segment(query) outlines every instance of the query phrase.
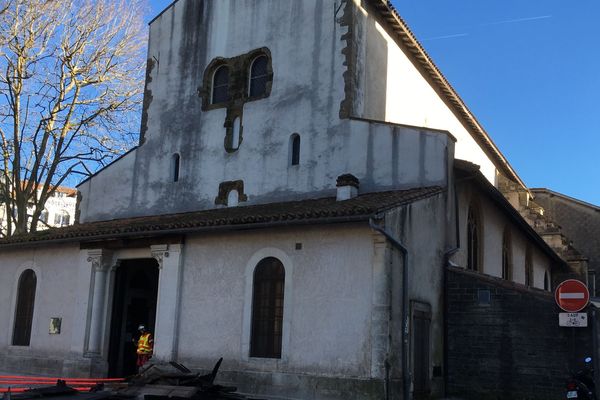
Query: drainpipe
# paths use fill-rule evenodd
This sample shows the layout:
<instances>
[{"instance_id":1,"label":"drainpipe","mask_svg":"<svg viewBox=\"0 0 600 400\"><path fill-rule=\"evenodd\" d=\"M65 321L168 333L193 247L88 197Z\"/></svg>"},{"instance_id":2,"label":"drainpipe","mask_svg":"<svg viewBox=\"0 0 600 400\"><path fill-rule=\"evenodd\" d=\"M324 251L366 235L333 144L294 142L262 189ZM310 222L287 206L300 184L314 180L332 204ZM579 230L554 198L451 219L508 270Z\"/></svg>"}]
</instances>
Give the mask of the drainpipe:
<instances>
[{"instance_id":1,"label":"drainpipe","mask_svg":"<svg viewBox=\"0 0 600 400\"><path fill-rule=\"evenodd\" d=\"M448 337L448 320L449 306L448 308L447 270L449 263L450 257L454 254L459 251L461 246L460 241L459 212L458 201L458 194L456 182L454 183L454 205L455 239L455 247L448 250L444 254L442 269L443 277L443 287L442 285L443 294L444 310L442 318L443 318L443 328L444 332L443 341L443 369L444 391L446 395L448 388L448 345L447 341Z\"/></svg>"},{"instance_id":2,"label":"drainpipe","mask_svg":"<svg viewBox=\"0 0 600 400\"><path fill-rule=\"evenodd\" d=\"M371 216L369 219L369 226L374 230L382 234L395 247L401 252L403 261L402 272L403 276L402 287L402 322L402 359L403 381L403 400L409 400L410 396L410 379L408 357L408 344L409 314L408 281L408 249L390 233L383 228L377 225ZM388 393L386 389L386 396ZM386 382L386 388L388 385ZM386 375L386 380L388 379Z\"/></svg>"}]
</instances>

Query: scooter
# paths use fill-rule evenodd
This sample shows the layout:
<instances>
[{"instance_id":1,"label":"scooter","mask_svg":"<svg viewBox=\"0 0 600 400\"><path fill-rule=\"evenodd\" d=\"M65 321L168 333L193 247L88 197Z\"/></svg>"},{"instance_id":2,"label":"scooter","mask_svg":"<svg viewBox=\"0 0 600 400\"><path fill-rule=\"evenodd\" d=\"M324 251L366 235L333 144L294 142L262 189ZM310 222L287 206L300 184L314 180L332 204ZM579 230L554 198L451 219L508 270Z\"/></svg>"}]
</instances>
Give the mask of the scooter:
<instances>
[{"instance_id":1,"label":"scooter","mask_svg":"<svg viewBox=\"0 0 600 400\"><path fill-rule=\"evenodd\" d=\"M592 362L592 357L586 357L584 367L583 369L575 373L571 373L571 377L567 380L566 387L566 399L593 400L597 400L595 392L594 376Z\"/></svg>"}]
</instances>

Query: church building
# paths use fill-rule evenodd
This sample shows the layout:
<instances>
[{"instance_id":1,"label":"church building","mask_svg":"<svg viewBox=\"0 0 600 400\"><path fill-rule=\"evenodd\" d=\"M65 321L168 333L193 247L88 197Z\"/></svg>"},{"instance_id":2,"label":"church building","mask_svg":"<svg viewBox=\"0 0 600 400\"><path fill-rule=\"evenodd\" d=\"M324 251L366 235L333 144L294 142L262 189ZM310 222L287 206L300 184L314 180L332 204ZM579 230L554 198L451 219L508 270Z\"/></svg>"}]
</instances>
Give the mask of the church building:
<instances>
[{"instance_id":1,"label":"church building","mask_svg":"<svg viewBox=\"0 0 600 400\"><path fill-rule=\"evenodd\" d=\"M146 324L155 336L154 362L177 361L194 370L208 370L223 356L220 379L248 393L294 399L398 399L443 397L449 384L446 285L448 268L487 276L545 296L569 267L508 202L497 187L504 180L528 190L498 148L441 73L389 2L381 0L177 0L151 21L142 120L139 145L80 184L76 225L0 240L0 315L6 326L0 332L0 370L64 376L126 376L135 372L132 338L139 324Z\"/></svg>"}]
</instances>

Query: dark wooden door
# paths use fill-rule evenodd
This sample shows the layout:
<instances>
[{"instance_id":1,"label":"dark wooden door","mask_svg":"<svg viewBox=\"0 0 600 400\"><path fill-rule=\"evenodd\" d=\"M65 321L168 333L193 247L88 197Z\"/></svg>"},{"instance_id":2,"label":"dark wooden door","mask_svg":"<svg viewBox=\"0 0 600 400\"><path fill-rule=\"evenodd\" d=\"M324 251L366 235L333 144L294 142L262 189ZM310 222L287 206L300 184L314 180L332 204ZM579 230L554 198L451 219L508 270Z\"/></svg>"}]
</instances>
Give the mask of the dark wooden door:
<instances>
[{"instance_id":1,"label":"dark wooden door","mask_svg":"<svg viewBox=\"0 0 600 400\"><path fill-rule=\"evenodd\" d=\"M430 339L430 317L429 313L417 310L413 310L413 380L414 388L414 399L425 399L429 397L430 393Z\"/></svg>"}]
</instances>

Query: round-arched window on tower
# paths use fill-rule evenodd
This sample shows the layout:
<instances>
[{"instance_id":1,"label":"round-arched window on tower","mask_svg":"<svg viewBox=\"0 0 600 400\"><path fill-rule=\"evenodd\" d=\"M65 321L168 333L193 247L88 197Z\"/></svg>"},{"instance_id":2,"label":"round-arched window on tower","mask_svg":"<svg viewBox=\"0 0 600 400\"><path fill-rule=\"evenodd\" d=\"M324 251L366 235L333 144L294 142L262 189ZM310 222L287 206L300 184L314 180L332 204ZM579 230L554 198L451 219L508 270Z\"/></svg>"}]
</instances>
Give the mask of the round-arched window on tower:
<instances>
[{"instance_id":1,"label":"round-arched window on tower","mask_svg":"<svg viewBox=\"0 0 600 400\"><path fill-rule=\"evenodd\" d=\"M213 75L212 83L212 87L211 104L217 104L226 102L230 100L229 91L229 69L226 65L222 65L216 69Z\"/></svg>"},{"instance_id":2,"label":"round-arched window on tower","mask_svg":"<svg viewBox=\"0 0 600 400\"><path fill-rule=\"evenodd\" d=\"M260 55L253 60L250 67L249 80L249 88L248 97L256 97L264 95L266 92L266 87L268 80L268 58L264 55Z\"/></svg>"}]
</instances>

